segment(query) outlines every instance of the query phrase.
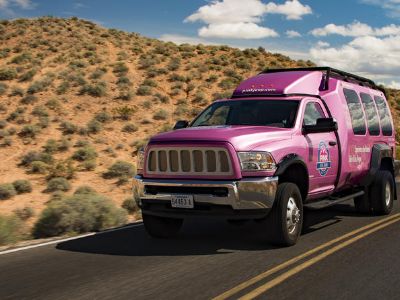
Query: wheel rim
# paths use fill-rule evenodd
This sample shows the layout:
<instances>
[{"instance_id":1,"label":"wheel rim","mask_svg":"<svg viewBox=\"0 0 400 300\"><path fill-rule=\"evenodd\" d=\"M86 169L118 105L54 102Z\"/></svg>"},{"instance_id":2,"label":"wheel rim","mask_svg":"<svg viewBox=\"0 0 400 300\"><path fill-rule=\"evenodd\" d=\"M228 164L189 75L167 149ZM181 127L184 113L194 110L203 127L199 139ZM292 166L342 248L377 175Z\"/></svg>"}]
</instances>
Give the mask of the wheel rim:
<instances>
[{"instance_id":1,"label":"wheel rim","mask_svg":"<svg viewBox=\"0 0 400 300\"><path fill-rule=\"evenodd\" d=\"M300 220L301 215L298 207L294 198L290 197L288 201L287 210L286 221L287 225L287 229L290 235L291 234L296 231L296 229Z\"/></svg>"},{"instance_id":2,"label":"wheel rim","mask_svg":"<svg viewBox=\"0 0 400 300\"><path fill-rule=\"evenodd\" d=\"M391 187L389 182L387 182L385 188L385 198L386 206L388 207L390 205L391 197Z\"/></svg>"}]
</instances>

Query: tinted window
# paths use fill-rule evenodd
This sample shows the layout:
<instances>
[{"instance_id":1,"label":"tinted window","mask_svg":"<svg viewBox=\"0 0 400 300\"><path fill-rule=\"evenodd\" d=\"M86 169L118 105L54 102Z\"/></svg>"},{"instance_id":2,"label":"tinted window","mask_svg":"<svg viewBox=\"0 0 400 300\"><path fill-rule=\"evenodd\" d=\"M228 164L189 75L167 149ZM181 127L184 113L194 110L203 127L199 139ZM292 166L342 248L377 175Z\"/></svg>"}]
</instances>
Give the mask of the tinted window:
<instances>
[{"instance_id":1,"label":"tinted window","mask_svg":"<svg viewBox=\"0 0 400 300\"><path fill-rule=\"evenodd\" d=\"M374 102L371 96L367 94L361 92L360 97L361 95L361 100L363 105L367 120L368 130L370 135L376 136L380 134L380 130L378 116Z\"/></svg>"},{"instance_id":2,"label":"tinted window","mask_svg":"<svg viewBox=\"0 0 400 300\"><path fill-rule=\"evenodd\" d=\"M386 136L391 136L393 132L390 116L388 108L386 102L382 97L376 96L374 98L379 113L380 123L381 121L382 134Z\"/></svg>"},{"instance_id":3,"label":"tinted window","mask_svg":"<svg viewBox=\"0 0 400 300\"><path fill-rule=\"evenodd\" d=\"M252 100L234 100L214 103L203 112L200 115L193 123L191 127L204 126L229 125L268 126L286 128L293 128L296 118L299 102L290 100Z\"/></svg>"},{"instance_id":4,"label":"tinted window","mask_svg":"<svg viewBox=\"0 0 400 300\"><path fill-rule=\"evenodd\" d=\"M357 94L354 90L347 89L343 89L344 93L347 103L351 119L354 134L359 135L364 135L366 134L366 130L364 114L359 98Z\"/></svg>"},{"instance_id":5,"label":"tinted window","mask_svg":"<svg viewBox=\"0 0 400 300\"><path fill-rule=\"evenodd\" d=\"M311 102L307 103L304 114L303 125L316 125L317 119L320 118L325 118L325 116L321 107L318 103L314 102Z\"/></svg>"}]
</instances>

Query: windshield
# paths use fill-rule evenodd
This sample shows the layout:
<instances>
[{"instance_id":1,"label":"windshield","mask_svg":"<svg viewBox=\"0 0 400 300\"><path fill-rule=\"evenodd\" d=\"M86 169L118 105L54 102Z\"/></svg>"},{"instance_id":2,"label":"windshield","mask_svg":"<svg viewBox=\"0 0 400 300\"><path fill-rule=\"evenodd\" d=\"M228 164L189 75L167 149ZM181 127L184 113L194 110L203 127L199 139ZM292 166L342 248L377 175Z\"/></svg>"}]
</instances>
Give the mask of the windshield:
<instances>
[{"instance_id":1,"label":"windshield","mask_svg":"<svg viewBox=\"0 0 400 300\"><path fill-rule=\"evenodd\" d=\"M292 128L294 125L299 104L299 101L285 100L230 100L232 101L217 102L213 104L200 114L198 118L193 122L192 127L203 126L230 125L270 126L272 127L287 128Z\"/></svg>"}]
</instances>

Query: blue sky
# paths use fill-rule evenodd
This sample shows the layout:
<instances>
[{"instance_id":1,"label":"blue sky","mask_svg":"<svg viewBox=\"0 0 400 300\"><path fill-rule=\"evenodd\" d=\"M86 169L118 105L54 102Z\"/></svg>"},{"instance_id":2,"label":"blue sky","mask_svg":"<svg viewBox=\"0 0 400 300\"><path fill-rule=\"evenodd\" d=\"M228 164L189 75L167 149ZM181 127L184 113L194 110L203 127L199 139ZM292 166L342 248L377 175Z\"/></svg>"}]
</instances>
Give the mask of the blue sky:
<instances>
[{"instance_id":1,"label":"blue sky","mask_svg":"<svg viewBox=\"0 0 400 300\"><path fill-rule=\"evenodd\" d=\"M92 0L66 1L44 0L0 0L0 18L34 17L48 15L63 17L75 16L91 20L103 26L136 32L146 36L182 43L226 44L241 48L262 46L272 52L280 52L295 58L310 59L322 65L329 65L370 77L377 81L400 88L400 45L400 0L348 0L332 1L310 0L216 0L209 1L201 0L153 0L148 1L130 0Z\"/></svg>"}]
</instances>

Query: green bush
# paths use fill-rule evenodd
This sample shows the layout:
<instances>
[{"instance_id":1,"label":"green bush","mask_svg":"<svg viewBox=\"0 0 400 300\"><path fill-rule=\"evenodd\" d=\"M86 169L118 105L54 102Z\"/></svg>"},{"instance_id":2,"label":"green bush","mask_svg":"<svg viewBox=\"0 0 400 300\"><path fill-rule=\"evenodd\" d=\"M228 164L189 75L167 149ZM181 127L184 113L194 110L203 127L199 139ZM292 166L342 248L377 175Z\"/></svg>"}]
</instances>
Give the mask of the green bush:
<instances>
[{"instance_id":1,"label":"green bush","mask_svg":"<svg viewBox=\"0 0 400 300\"><path fill-rule=\"evenodd\" d=\"M13 87L10 93L10 96L18 96L22 97L24 94L24 90L22 88L18 87Z\"/></svg>"},{"instance_id":2,"label":"green bush","mask_svg":"<svg viewBox=\"0 0 400 300\"><path fill-rule=\"evenodd\" d=\"M106 72L107 71L102 68L96 68L96 69L90 76L91 79L98 79L102 77Z\"/></svg>"},{"instance_id":3,"label":"green bush","mask_svg":"<svg viewBox=\"0 0 400 300\"><path fill-rule=\"evenodd\" d=\"M29 70L20 76L19 79L20 82L28 81L32 80L35 75L37 72L37 70L36 69L32 69L30 70Z\"/></svg>"},{"instance_id":4,"label":"green bush","mask_svg":"<svg viewBox=\"0 0 400 300\"><path fill-rule=\"evenodd\" d=\"M25 221L29 219L34 216L34 210L30 207L26 207L22 208L16 209L15 208L14 213L20 220Z\"/></svg>"},{"instance_id":5,"label":"green bush","mask_svg":"<svg viewBox=\"0 0 400 300\"><path fill-rule=\"evenodd\" d=\"M28 94L30 95L27 95L20 100L20 103L25 105L32 104L38 101L38 98L34 95Z\"/></svg>"},{"instance_id":6,"label":"green bush","mask_svg":"<svg viewBox=\"0 0 400 300\"><path fill-rule=\"evenodd\" d=\"M17 241L22 237L21 232L22 226L21 222L17 217L13 216L8 216L0 215L0 245L5 245L13 243Z\"/></svg>"},{"instance_id":7,"label":"green bush","mask_svg":"<svg viewBox=\"0 0 400 300\"><path fill-rule=\"evenodd\" d=\"M62 177L63 178L70 179L74 177L75 173L75 169L71 161L72 160L65 160L58 161L54 164L50 165L48 168L47 180L51 180L50 179Z\"/></svg>"},{"instance_id":8,"label":"green bush","mask_svg":"<svg viewBox=\"0 0 400 300\"><path fill-rule=\"evenodd\" d=\"M132 116L136 111L135 108L127 106L122 106L113 109L113 113L115 114L117 118L119 118L123 120L130 120Z\"/></svg>"},{"instance_id":9,"label":"green bush","mask_svg":"<svg viewBox=\"0 0 400 300\"><path fill-rule=\"evenodd\" d=\"M49 167L49 165L44 162L40 161L34 161L31 163L31 167L30 172L34 174L45 174L47 171Z\"/></svg>"},{"instance_id":10,"label":"green bush","mask_svg":"<svg viewBox=\"0 0 400 300\"><path fill-rule=\"evenodd\" d=\"M97 164L95 159L91 160L88 160L81 163L81 166L83 170L88 171L92 171L96 169L97 165Z\"/></svg>"},{"instance_id":11,"label":"green bush","mask_svg":"<svg viewBox=\"0 0 400 300\"><path fill-rule=\"evenodd\" d=\"M5 68L4 69L0 69L0 81L8 80L12 80L16 78L17 77L17 73L15 69Z\"/></svg>"},{"instance_id":12,"label":"green bush","mask_svg":"<svg viewBox=\"0 0 400 300\"><path fill-rule=\"evenodd\" d=\"M139 210L137 203L133 197L128 197L130 198L125 199L122 204L121 207L125 209L129 214L133 214Z\"/></svg>"},{"instance_id":13,"label":"green bush","mask_svg":"<svg viewBox=\"0 0 400 300\"><path fill-rule=\"evenodd\" d=\"M32 114L36 116L43 117L48 117L49 115L49 114L45 107L41 105L37 105L39 106L35 106L32 111Z\"/></svg>"},{"instance_id":14,"label":"green bush","mask_svg":"<svg viewBox=\"0 0 400 300\"><path fill-rule=\"evenodd\" d=\"M111 227L123 225L126 221L126 212L122 209L117 208L113 202L107 198L101 195L90 193L79 193L72 196L52 201L46 209L41 214L33 229L33 236L36 238L49 237L69 233L81 233L93 231L97 231Z\"/></svg>"},{"instance_id":15,"label":"green bush","mask_svg":"<svg viewBox=\"0 0 400 300\"><path fill-rule=\"evenodd\" d=\"M0 120L0 129L4 129L7 125L8 124L7 121L3 120Z\"/></svg>"},{"instance_id":16,"label":"green bush","mask_svg":"<svg viewBox=\"0 0 400 300\"><path fill-rule=\"evenodd\" d=\"M135 174L135 169L133 165L133 164L123 161L118 161L111 165L108 169L103 175L104 178L108 179L112 178L131 177Z\"/></svg>"},{"instance_id":17,"label":"green bush","mask_svg":"<svg viewBox=\"0 0 400 300\"><path fill-rule=\"evenodd\" d=\"M51 154L46 153L42 153L34 151L29 151L29 152L25 154L22 158L20 165L23 166L30 166L32 162L37 161L39 161L49 164L53 163L54 160Z\"/></svg>"},{"instance_id":18,"label":"green bush","mask_svg":"<svg viewBox=\"0 0 400 300\"><path fill-rule=\"evenodd\" d=\"M95 119L93 119L87 123L87 129L88 133L93 134L99 133L102 129L102 123L101 123Z\"/></svg>"},{"instance_id":19,"label":"green bush","mask_svg":"<svg viewBox=\"0 0 400 300\"><path fill-rule=\"evenodd\" d=\"M116 75L116 76L120 77L128 73L129 69L123 62L117 62L119 63L115 64L113 71Z\"/></svg>"},{"instance_id":20,"label":"green bush","mask_svg":"<svg viewBox=\"0 0 400 300\"><path fill-rule=\"evenodd\" d=\"M118 84L116 85L130 85L131 83L131 82L128 77L124 76L120 77L119 77L116 83Z\"/></svg>"},{"instance_id":21,"label":"green bush","mask_svg":"<svg viewBox=\"0 0 400 300\"><path fill-rule=\"evenodd\" d=\"M45 105L50 109L53 110L59 110L61 108L61 104L59 100L55 99L51 99L47 101Z\"/></svg>"},{"instance_id":22,"label":"green bush","mask_svg":"<svg viewBox=\"0 0 400 300\"><path fill-rule=\"evenodd\" d=\"M16 64L20 64L30 62L32 59L32 55L29 53L24 52L24 53L21 54L14 57L11 61L11 63Z\"/></svg>"},{"instance_id":23,"label":"green bush","mask_svg":"<svg viewBox=\"0 0 400 300\"><path fill-rule=\"evenodd\" d=\"M158 120L166 120L168 117L168 112L162 109L160 109L160 110L156 112L153 116L153 119Z\"/></svg>"},{"instance_id":24,"label":"green bush","mask_svg":"<svg viewBox=\"0 0 400 300\"><path fill-rule=\"evenodd\" d=\"M32 192L32 187L31 183L27 180L17 180L12 183L18 195L19 194L28 193Z\"/></svg>"},{"instance_id":25,"label":"green bush","mask_svg":"<svg viewBox=\"0 0 400 300\"><path fill-rule=\"evenodd\" d=\"M96 158L97 156L96 150L93 148L89 146L85 146L87 147L84 147L75 151L72 156L73 159L79 161L84 162L82 161L92 160Z\"/></svg>"},{"instance_id":26,"label":"green bush","mask_svg":"<svg viewBox=\"0 0 400 300\"><path fill-rule=\"evenodd\" d=\"M17 193L13 185L8 183L4 183L6 184L0 184L0 200L5 200L10 198L16 195Z\"/></svg>"},{"instance_id":27,"label":"green bush","mask_svg":"<svg viewBox=\"0 0 400 300\"><path fill-rule=\"evenodd\" d=\"M40 132L40 128L38 126L32 125L26 125L22 127L22 128L18 134L20 137L27 138L35 138L38 133Z\"/></svg>"},{"instance_id":28,"label":"green bush","mask_svg":"<svg viewBox=\"0 0 400 300\"><path fill-rule=\"evenodd\" d=\"M83 194L97 194L97 192L92 187L88 186L84 185L86 186L80 186L75 190L74 195Z\"/></svg>"},{"instance_id":29,"label":"green bush","mask_svg":"<svg viewBox=\"0 0 400 300\"><path fill-rule=\"evenodd\" d=\"M142 86L139 86L136 93L138 94L136 95L140 95L142 96L147 95L151 95L152 91L152 87L150 86L144 85L140 85Z\"/></svg>"},{"instance_id":30,"label":"green bush","mask_svg":"<svg viewBox=\"0 0 400 300\"><path fill-rule=\"evenodd\" d=\"M60 124L60 128L64 135L65 134L73 134L77 132L78 130L78 126L72 123L68 122L63 122Z\"/></svg>"},{"instance_id":31,"label":"green bush","mask_svg":"<svg viewBox=\"0 0 400 300\"><path fill-rule=\"evenodd\" d=\"M130 133L135 132L139 129L138 128L135 124L129 123L125 125L124 125L122 129L122 132L126 132Z\"/></svg>"},{"instance_id":32,"label":"green bush","mask_svg":"<svg viewBox=\"0 0 400 300\"><path fill-rule=\"evenodd\" d=\"M102 111L104 112L100 112L95 115L94 119L98 121L98 122L105 123L112 121L112 117L108 112Z\"/></svg>"},{"instance_id":33,"label":"green bush","mask_svg":"<svg viewBox=\"0 0 400 300\"><path fill-rule=\"evenodd\" d=\"M52 79L49 77L45 77L42 79L34 82L28 87L27 92L29 94L33 94L44 91L52 82Z\"/></svg>"},{"instance_id":34,"label":"green bush","mask_svg":"<svg viewBox=\"0 0 400 300\"><path fill-rule=\"evenodd\" d=\"M70 190L71 186L67 179L62 177L56 177L51 179L50 179L48 183L47 182L47 187L46 191L48 192L65 191L63 192Z\"/></svg>"},{"instance_id":35,"label":"green bush","mask_svg":"<svg viewBox=\"0 0 400 300\"><path fill-rule=\"evenodd\" d=\"M8 88L8 86L4 83L0 83L0 95L4 95L6 92Z\"/></svg>"},{"instance_id":36,"label":"green bush","mask_svg":"<svg viewBox=\"0 0 400 300\"><path fill-rule=\"evenodd\" d=\"M123 89L122 91L121 89L117 98L125 101L129 101L132 100L133 96L134 96L134 92L130 89Z\"/></svg>"},{"instance_id":37,"label":"green bush","mask_svg":"<svg viewBox=\"0 0 400 300\"><path fill-rule=\"evenodd\" d=\"M82 95L87 94L94 97L102 97L106 95L107 90L107 86L105 82L99 82L101 83L92 84L88 84L82 87L81 91L80 89L80 94Z\"/></svg>"}]
</instances>

